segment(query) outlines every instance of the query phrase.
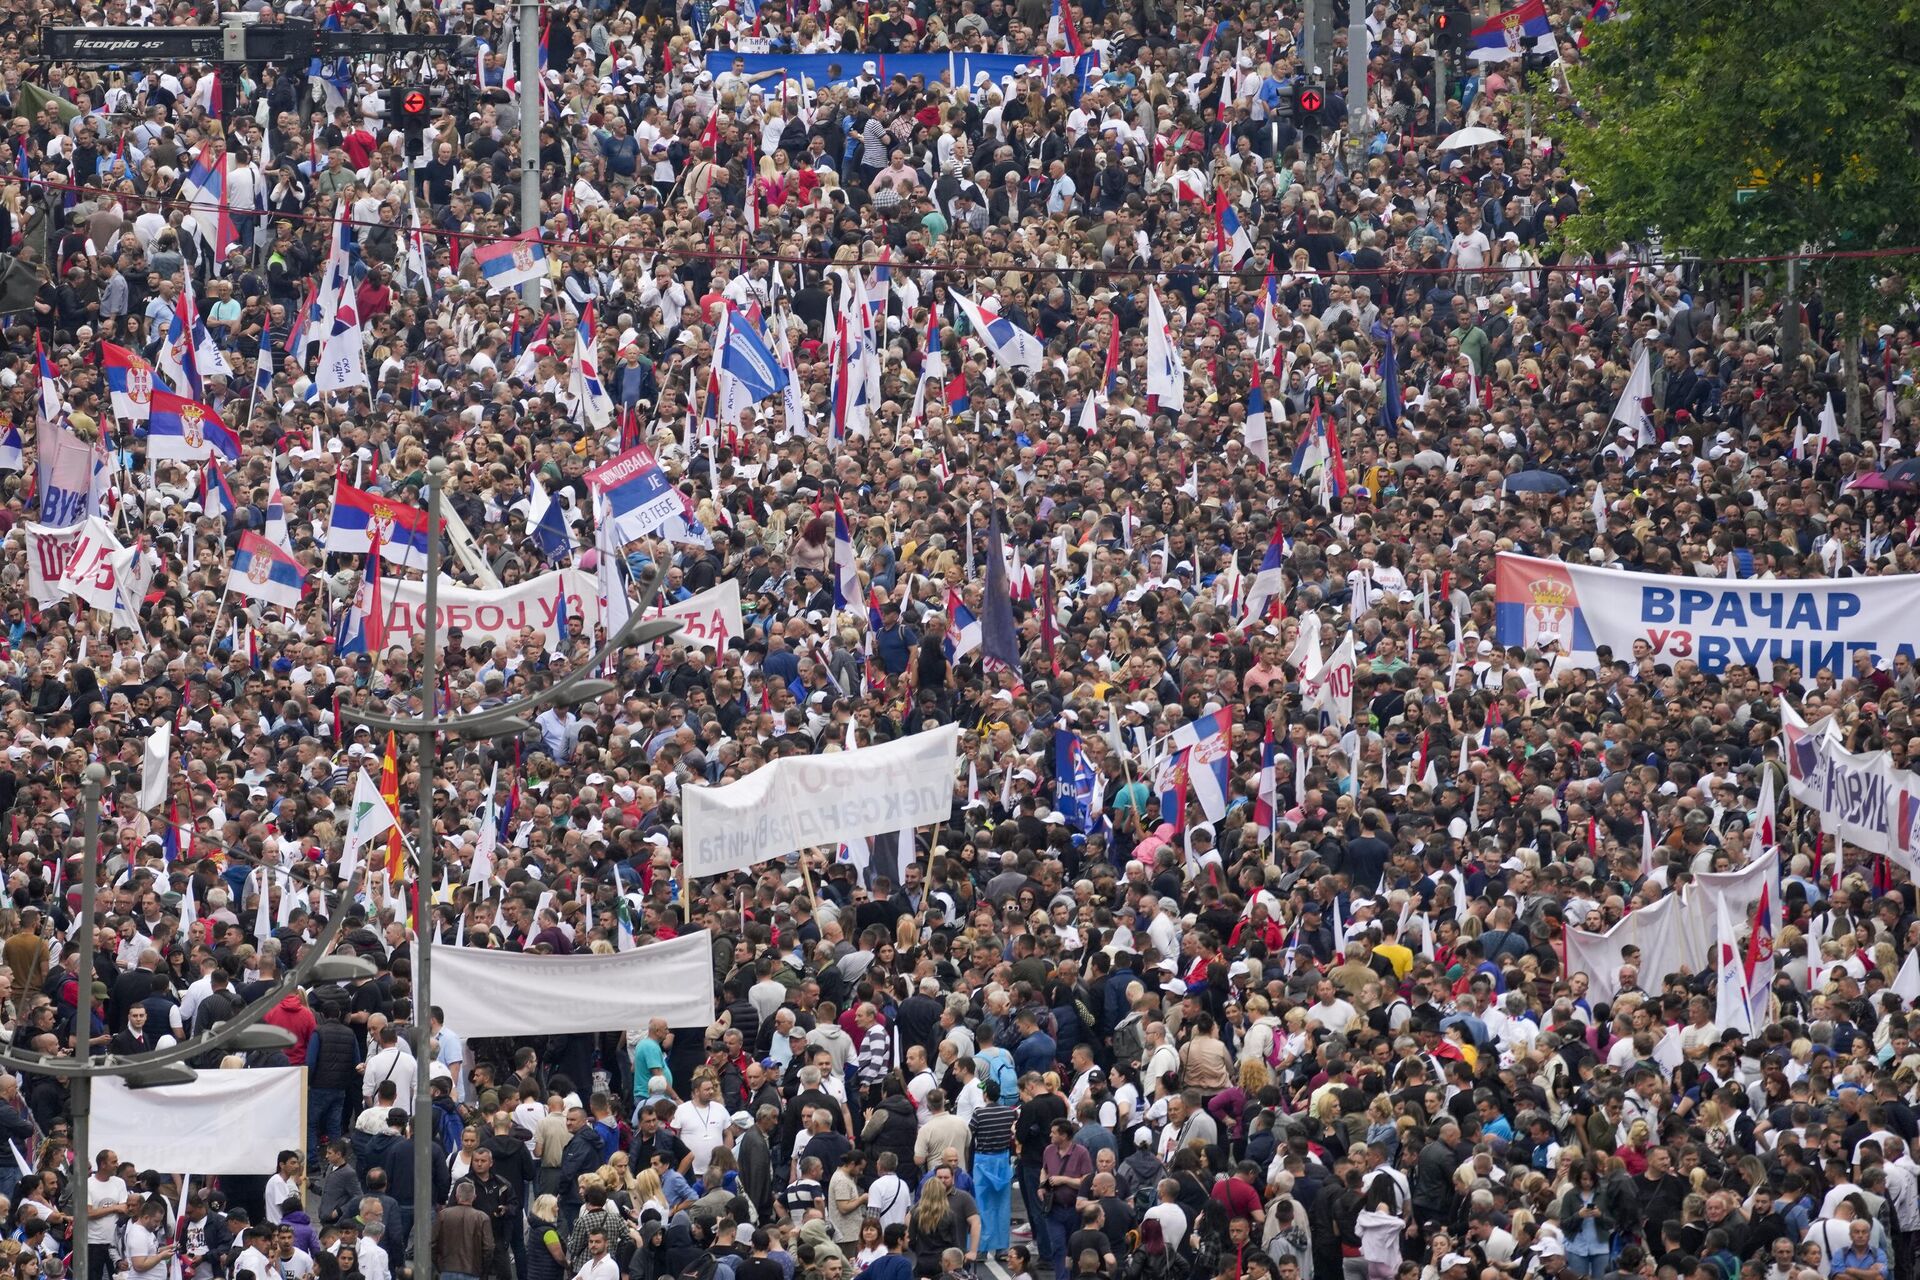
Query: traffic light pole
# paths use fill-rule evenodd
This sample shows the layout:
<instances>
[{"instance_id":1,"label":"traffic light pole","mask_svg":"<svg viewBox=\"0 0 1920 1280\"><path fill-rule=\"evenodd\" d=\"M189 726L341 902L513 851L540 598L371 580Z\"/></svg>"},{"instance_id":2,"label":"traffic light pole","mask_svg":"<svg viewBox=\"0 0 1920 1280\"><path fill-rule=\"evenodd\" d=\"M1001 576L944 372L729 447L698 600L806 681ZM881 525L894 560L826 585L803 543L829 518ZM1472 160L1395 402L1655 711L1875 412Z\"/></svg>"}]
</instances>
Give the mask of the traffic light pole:
<instances>
[{"instance_id":1,"label":"traffic light pole","mask_svg":"<svg viewBox=\"0 0 1920 1280\"><path fill-rule=\"evenodd\" d=\"M519 200L521 231L542 227L539 169L542 86L540 82L538 22L542 11L540 4L521 0L519 7L519 89L520 145ZM540 304L542 282L538 279L522 283L521 295L524 305L537 309Z\"/></svg>"},{"instance_id":2,"label":"traffic light pole","mask_svg":"<svg viewBox=\"0 0 1920 1280\"><path fill-rule=\"evenodd\" d=\"M1347 55L1348 59L1348 132L1353 151L1354 162L1358 164L1366 154L1368 143L1368 74L1370 63L1370 36L1366 21L1366 0L1349 0L1350 18Z\"/></svg>"}]
</instances>

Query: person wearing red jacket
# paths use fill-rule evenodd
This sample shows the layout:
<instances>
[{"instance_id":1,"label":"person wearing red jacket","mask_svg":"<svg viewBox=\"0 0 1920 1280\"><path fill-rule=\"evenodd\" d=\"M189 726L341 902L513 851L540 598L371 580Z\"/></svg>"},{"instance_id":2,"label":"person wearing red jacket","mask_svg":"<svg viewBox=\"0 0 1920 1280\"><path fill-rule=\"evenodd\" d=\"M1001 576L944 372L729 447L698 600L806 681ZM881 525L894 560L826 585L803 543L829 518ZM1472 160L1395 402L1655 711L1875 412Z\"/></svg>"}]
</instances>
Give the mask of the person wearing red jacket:
<instances>
[{"instance_id":1,"label":"person wearing red jacket","mask_svg":"<svg viewBox=\"0 0 1920 1280\"><path fill-rule=\"evenodd\" d=\"M309 1042L316 1029L317 1021L302 992L296 990L285 996L263 1019L267 1024L284 1028L294 1036L294 1044L285 1050L289 1066L305 1066Z\"/></svg>"}]
</instances>

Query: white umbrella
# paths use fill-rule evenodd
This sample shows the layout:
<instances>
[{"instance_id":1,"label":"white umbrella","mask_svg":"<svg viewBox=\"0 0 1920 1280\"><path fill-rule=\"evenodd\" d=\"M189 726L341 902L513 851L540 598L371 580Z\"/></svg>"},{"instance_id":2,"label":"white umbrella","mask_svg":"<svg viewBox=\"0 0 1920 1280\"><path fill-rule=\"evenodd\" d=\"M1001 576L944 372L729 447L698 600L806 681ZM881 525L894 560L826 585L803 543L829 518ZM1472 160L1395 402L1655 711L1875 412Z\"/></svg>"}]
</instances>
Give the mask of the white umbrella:
<instances>
[{"instance_id":1,"label":"white umbrella","mask_svg":"<svg viewBox=\"0 0 1920 1280\"><path fill-rule=\"evenodd\" d=\"M1457 131L1443 140L1439 148L1443 150L1466 149L1503 141L1503 135L1493 130L1477 126L1471 126Z\"/></svg>"}]
</instances>

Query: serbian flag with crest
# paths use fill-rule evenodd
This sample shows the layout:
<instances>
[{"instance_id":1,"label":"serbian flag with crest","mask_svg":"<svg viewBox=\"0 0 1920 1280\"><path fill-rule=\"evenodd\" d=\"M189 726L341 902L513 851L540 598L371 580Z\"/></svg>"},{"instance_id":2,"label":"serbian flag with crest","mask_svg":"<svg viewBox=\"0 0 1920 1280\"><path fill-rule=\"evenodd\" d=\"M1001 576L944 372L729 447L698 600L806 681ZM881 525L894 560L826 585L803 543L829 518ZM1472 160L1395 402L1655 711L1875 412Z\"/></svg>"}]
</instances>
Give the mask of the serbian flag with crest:
<instances>
[{"instance_id":1,"label":"serbian flag with crest","mask_svg":"<svg viewBox=\"0 0 1920 1280\"><path fill-rule=\"evenodd\" d=\"M397 567L425 570L429 536L428 516L424 511L337 480L326 536L326 551L331 554L366 554L373 536L377 533L383 560Z\"/></svg>"}]
</instances>

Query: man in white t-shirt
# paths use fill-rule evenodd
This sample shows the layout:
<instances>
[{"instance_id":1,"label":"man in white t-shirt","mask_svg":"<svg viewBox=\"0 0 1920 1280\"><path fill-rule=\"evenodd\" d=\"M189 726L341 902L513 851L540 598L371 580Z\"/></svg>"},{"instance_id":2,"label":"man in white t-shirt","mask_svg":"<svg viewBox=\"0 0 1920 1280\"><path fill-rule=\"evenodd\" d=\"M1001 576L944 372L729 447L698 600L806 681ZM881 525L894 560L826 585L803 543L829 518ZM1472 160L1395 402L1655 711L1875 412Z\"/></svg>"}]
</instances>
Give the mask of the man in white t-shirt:
<instances>
[{"instance_id":1,"label":"man in white t-shirt","mask_svg":"<svg viewBox=\"0 0 1920 1280\"><path fill-rule=\"evenodd\" d=\"M282 1205L289 1199L300 1199L302 1194L298 1178L302 1162L299 1154L290 1150L283 1150L280 1154L275 1174L270 1177L266 1186L264 1215L266 1223L271 1226L277 1226L283 1218Z\"/></svg>"},{"instance_id":2,"label":"man in white t-shirt","mask_svg":"<svg viewBox=\"0 0 1920 1280\"><path fill-rule=\"evenodd\" d=\"M316 1268L313 1258L296 1244L293 1226L289 1223L283 1223L275 1229L274 1241L275 1251L270 1267L284 1280L305 1280L313 1274Z\"/></svg>"},{"instance_id":3,"label":"man in white t-shirt","mask_svg":"<svg viewBox=\"0 0 1920 1280\"><path fill-rule=\"evenodd\" d=\"M1344 1034L1359 1016L1353 1005L1339 996L1333 983L1329 979L1323 978L1315 985L1316 1002L1307 1009L1306 1016L1309 1025L1317 1023L1334 1034Z\"/></svg>"},{"instance_id":4,"label":"man in white t-shirt","mask_svg":"<svg viewBox=\"0 0 1920 1280\"><path fill-rule=\"evenodd\" d=\"M165 1228L166 1204L160 1197L153 1197L144 1202L134 1220L128 1226L125 1239L126 1260L129 1268L129 1280L165 1280L170 1275L175 1247Z\"/></svg>"},{"instance_id":5,"label":"man in white t-shirt","mask_svg":"<svg viewBox=\"0 0 1920 1280\"><path fill-rule=\"evenodd\" d=\"M679 1138L692 1154L691 1170L694 1177L705 1175L711 1154L723 1141L731 1112L716 1098L716 1084L710 1075L702 1075L694 1084L693 1098L681 1104L674 1114L672 1127Z\"/></svg>"},{"instance_id":6,"label":"man in white t-shirt","mask_svg":"<svg viewBox=\"0 0 1920 1280\"><path fill-rule=\"evenodd\" d=\"M1187 1216L1185 1210L1177 1203L1178 1183L1171 1179L1161 1180L1158 1190L1159 1201L1147 1210L1143 1220L1151 1220L1160 1224L1163 1239L1169 1252L1184 1246L1187 1229Z\"/></svg>"},{"instance_id":7,"label":"man in white t-shirt","mask_svg":"<svg viewBox=\"0 0 1920 1280\"><path fill-rule=\"evenodd\" d=\"M131 1202L127 1183L114 1174L120 1160L113 1150L102 1150L97 1156L95 1169L87 1183L87 1231L89 1243L95 1247L89 1254L89 1280L104 1280L112 1274L112 1262L106 1247L116 1239L123 1216L138 1207Z\"/></svg>"},{"instance_id":8,"label":"man in white t-shirt","mask_svg":"<svg viewBox=\"0 0 1920 1280\"><path fill-rule=\"evenodd\" d=\"M249 1275L256 1280L272 1280L273 1266L269 1256L272 1246L272 1231L263 1225L255 1225L248 1228L244 1236L245 1246L235 1259L232 1273L236 1280Z\"/></svg>"}]
</instances>

